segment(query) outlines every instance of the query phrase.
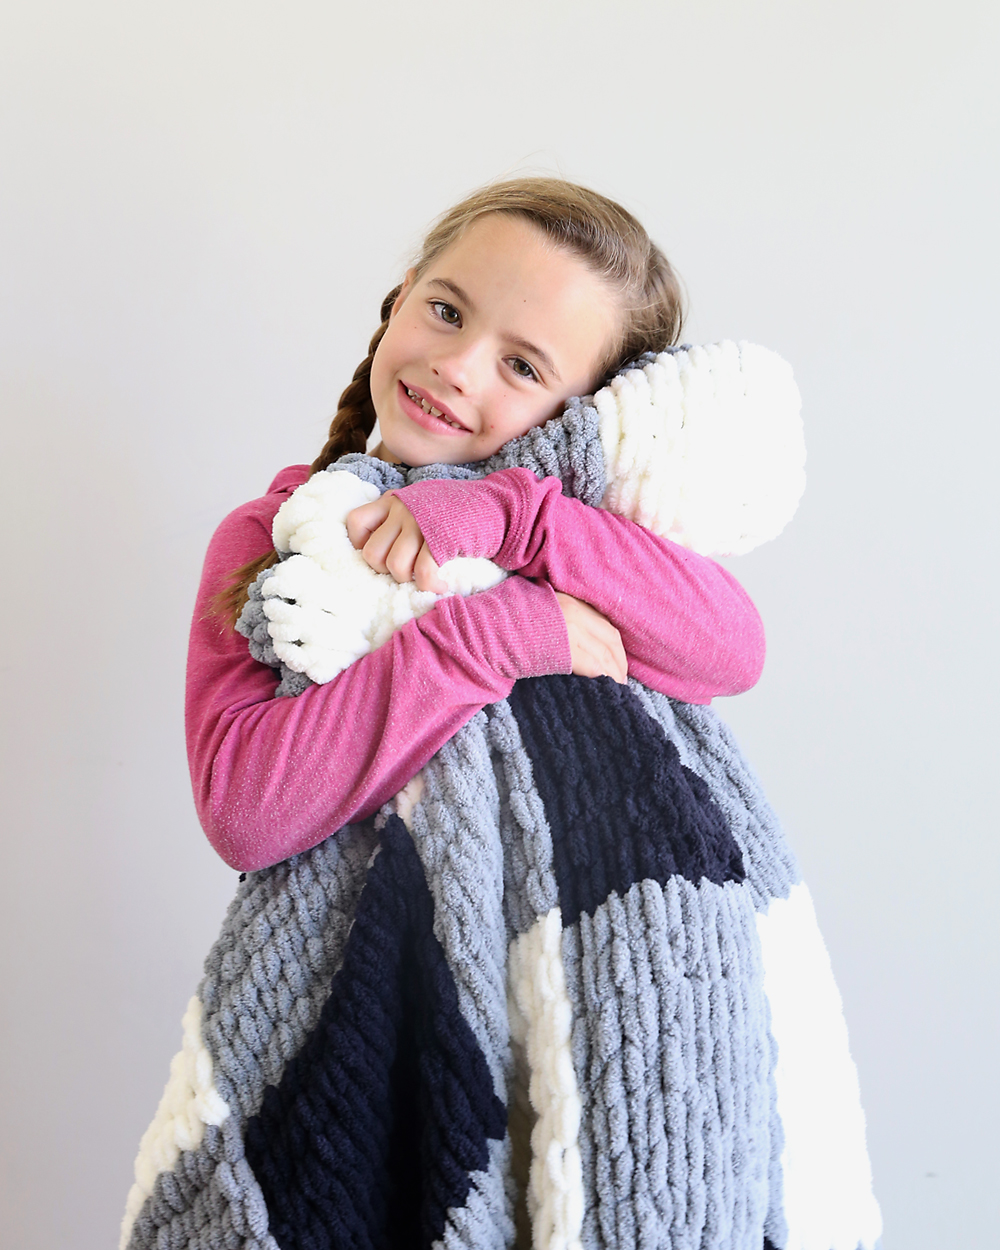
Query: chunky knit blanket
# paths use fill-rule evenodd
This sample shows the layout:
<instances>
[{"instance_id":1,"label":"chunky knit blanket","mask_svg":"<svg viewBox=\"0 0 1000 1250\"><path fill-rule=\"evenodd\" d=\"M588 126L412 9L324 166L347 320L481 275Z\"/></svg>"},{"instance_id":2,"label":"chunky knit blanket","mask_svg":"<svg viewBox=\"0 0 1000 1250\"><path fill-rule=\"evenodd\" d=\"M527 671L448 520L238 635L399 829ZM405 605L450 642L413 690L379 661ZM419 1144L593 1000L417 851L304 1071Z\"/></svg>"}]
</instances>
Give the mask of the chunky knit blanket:
<instances>
[{"instance_id":1,"label":"chunky knit blanket","mask_svg":"<svg viewBox=\"0 0 1000 1250\"><path fill-rule=\"evenodd\" d=\"M679 703L633 682L554 676L518 682L509 698L481 710L374 820L348 826L309 852L243 878L183 1021L184 1039L156 1116L141 1145L120 1243L131 1250L326 1250L367 1247L570 1250L872 1250L880 1236L855 1073L840 1004L808 891L754 775L713 710ZM473 478L514 464L561 477L566 493L619 512L702 552L744 551L778 532L793 512L804 482L798 399L788 366L760 348L724 343L650 357L481 465L408 470L355 454L313 478L279 511L274 534L282 562L259 578L240 624L254 654L280 671L282 696L326 680L436 600L358 567L343 533L343 514L361 498L429 476ZM501 575L485 562L455 562L450 587L465 593Z\"/></svg>"}]
</instances>

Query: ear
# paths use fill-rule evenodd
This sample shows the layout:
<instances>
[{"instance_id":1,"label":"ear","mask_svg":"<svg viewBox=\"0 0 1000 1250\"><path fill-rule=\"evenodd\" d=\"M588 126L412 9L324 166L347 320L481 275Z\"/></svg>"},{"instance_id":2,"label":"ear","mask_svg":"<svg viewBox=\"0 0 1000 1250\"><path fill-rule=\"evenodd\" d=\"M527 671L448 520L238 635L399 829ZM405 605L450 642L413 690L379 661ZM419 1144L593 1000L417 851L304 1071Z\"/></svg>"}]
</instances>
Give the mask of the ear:
<instances>
[{"instance_id":1,"label":"ear","mask_svg":"<svg viewBox=\"0 0 1000 1250\"><path fill-rule=\"evenodd\" d=\"M403 283L390 311L389 317L390 321L394 318L411 290L416 280L417 274L416 269L411 267L406 273Z\"/></svg>"}]
</instances>

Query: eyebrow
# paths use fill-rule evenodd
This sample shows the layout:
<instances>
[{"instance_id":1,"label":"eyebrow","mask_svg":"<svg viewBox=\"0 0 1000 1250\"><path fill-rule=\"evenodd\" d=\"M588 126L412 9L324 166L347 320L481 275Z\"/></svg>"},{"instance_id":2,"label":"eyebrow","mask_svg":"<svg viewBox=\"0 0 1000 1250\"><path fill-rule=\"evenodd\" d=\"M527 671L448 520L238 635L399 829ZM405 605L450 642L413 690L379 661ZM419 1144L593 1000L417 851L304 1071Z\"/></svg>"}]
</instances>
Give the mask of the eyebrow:
<instances>
[{"instance_id":1,"label":"eyebrow","mask_svg":"<svg viewBox=\"0 0 1000 1250\"><path fill-rule=\"evenodd\" d=\"M555 381L561 381L561 377L551 357L542 348L520 336L505 334L507 341L528 355L534 356ZM464 290L451 280L443 278L433 278L427 285L443 288L452 294L472 312L476 312L476 306Z\"/></svg>"}]
</instances>

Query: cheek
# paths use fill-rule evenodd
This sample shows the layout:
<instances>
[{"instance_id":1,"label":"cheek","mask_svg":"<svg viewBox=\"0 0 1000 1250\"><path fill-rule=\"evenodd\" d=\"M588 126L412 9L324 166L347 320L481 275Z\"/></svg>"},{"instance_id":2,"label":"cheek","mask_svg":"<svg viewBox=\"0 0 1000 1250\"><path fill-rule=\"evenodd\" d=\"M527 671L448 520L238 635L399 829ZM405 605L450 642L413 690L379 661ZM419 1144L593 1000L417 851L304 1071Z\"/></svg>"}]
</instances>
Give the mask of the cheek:
<instances>
[{"instance_id":1,"label":"cheek","mask_svg":"<svg viewBox=\"0 0 1000 1250\"><path fill-rule=\"evenodd\" d=\"M394 376L403 368L422 358L426 349L420 334L408 320L405 308L390 324L378 347L373 362L371 375L374 383L376 378L383 384Z\"/></svg>"},{"instance_id":2,"label":"cheek","mask_svg":"<svg viewBox=\"0 0 1000 1250\"><path fill-rule=\"evenodd\" d=\"M497 407L488 423L489 430L504 442L544 423L562 410L565 400L555 400L549 395L538 397L508 392Z\"/></svg>"},{"instance_id":3,"label":"cheek","mask_svg":"<svg viewBox=\"0 0 1000 1250\"><path fill-rule=\"evenodd\" d=\"M392 344L383 339L373 359L369 379L372 398L377 410L380 400L384 399L386 390L390 385L393 376L392 353Z\"/></svg>"}]
</instances>

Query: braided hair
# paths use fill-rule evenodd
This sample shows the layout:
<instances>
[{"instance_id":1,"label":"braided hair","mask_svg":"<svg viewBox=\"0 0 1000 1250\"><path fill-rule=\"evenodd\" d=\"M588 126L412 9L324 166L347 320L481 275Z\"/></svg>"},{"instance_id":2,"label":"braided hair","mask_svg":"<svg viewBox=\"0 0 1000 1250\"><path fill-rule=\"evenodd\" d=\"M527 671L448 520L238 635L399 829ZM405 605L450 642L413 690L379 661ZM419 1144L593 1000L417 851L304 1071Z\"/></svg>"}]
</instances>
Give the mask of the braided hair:
<instances>
[{"instance_id":1,"label":"braided hair","mask_svg":"<svg viewBox=\"0 0 1000 1250\"><path fill-rule=\"evenodd\" d=\"M330 429L328 438L322 450L311 466L312 473L324 470L342 456L351 452L364 453L377 418L371 397L370 376L374 357L389 324L390 313L401 288L398 284L384 299L381 306L381 322L370 341L368 354L355 370L351 382L341 395Z\"/></svg>"},{"instance_id":2,"label":"braided hair","mask_svg":"<svg viewBox=\"0 0 1000 1250\"><path fill-rule=\"evenodd\" d=\"M350 383L341 394L326 443L310 467L312 473L324 470L342 456L351 452L364 452L376 421L376 416L371 396L370 375L375 354L388 326L390 312L401 287L397 285L384 299L381 306L381 322L371 339L367 356L357 367ZM228 585L212 599L210 615L217 617L228 626L234 626L246 602L250 586L263 571L277 563L279 557L274 549L233 571Z\"/></svg>"}]
</instances>

